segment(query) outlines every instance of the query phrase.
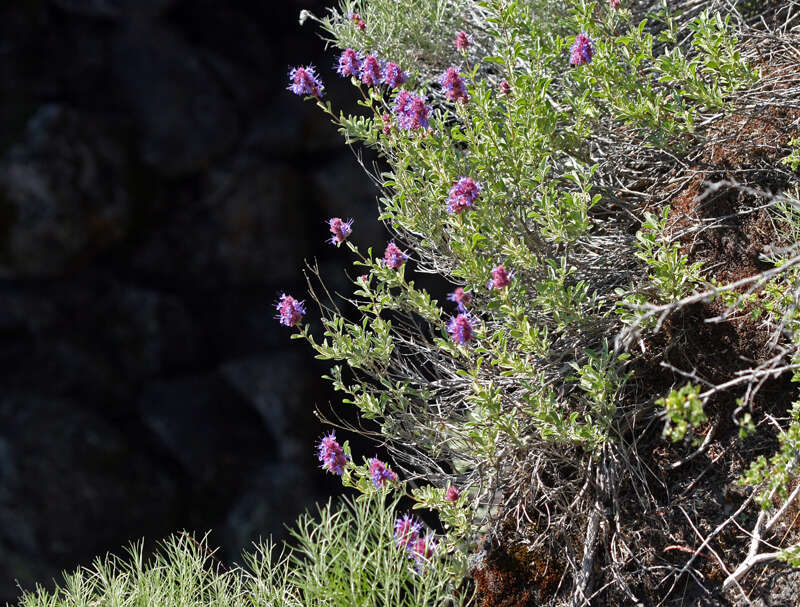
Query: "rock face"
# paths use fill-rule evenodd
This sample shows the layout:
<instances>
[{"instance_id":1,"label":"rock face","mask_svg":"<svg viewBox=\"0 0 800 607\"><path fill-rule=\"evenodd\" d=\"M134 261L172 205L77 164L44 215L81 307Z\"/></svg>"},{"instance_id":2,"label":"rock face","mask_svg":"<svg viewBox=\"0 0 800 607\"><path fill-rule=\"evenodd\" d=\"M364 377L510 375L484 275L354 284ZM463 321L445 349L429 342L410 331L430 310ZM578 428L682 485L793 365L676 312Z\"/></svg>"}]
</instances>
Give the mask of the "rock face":
<instances>
[{"instance_id":1,"label":"rock face","mask_svg":"<svg viewBox=\"0 0 800 607\"><path fill-rule=\"evenodd\" d=\"M283 526L333 487L317 468L312 445L323 429L316 425L312 409L334 401L308 348L288 339L289 331L275 321L274 303L281 292L303 294L302 260L316 257L332 275L349 263L345 252L326 245L328 216L354 217L362 246L380 245L383 237L375 219L376 191L323 115L286 91L288 64L318 64L335 97L346 93L313 31L296 25L300 8L323 12L322 2L289 3L278 9L263 1L159 0L58 0L31 2L13 1L0 5L0 297L0 602L15 600L21 588L50 583L62 572L143 537L153 541L179 530L214 531L212 539L232 561L256 538L284 532Z\"/></svg>"}]
</instances>

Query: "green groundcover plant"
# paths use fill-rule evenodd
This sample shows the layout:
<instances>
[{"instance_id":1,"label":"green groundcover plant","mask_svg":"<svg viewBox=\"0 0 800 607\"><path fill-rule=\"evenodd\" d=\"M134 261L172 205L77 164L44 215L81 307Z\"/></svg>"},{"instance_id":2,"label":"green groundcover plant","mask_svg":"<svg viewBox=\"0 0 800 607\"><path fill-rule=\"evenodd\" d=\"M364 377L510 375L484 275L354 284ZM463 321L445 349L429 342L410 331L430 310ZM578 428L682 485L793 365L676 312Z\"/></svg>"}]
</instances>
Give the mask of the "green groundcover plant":
<instances>
[{"instance_id":1,"label":"green groundcover plant","mask_svg":"<svg viewBox=\"0 0 800 607\"><path fill-rule=\"evenodd\" d=\"M278 321L332 365L328 377L346 405L356 406L368 435L379 436L394 461L358 459L332 430L316 446L322 468L359 492L358 500L300 521L294 548L275 562L268 546L250 558L251 572L220 573L188 542L177 539L151 567L113 560L70 578L64 591L25 596L24 605L58 604L59 596L131 596L134 578L171 592L265 604L440 605L468 600L457 591L470 571L477 576L486 563L471 555L478 544L521 547L561 573L546 599L555 604L644 604L683 600L682 593L734 592L748 602L747 573L762 563L798 565L798 535L785 520L799 491L800 420L795 390L777 406L758 396L762 389L797 374L800 365L797 136L780 141L775 159L743 155L736 166L717 160L732 148L731 123L742 131L756 112L797 107L800 81L795 75L798 40L791 27L800 11L793 0L765 15L749 3L511 0L346 0L322 17L303 11L299 20L317 24L338 55L336 71L359 91L361 111L351 116L337 111L315 66L292 67L287 88L329 115L348 144L374 149L383 163L371 176L382 188L378 215L393 235L382 252L358 246L358 219L329 218L329 242L352 253L352 290L333 296L316 264L308 266L309 298L284 293L276 305ZM734 276L698 242L752 217L762 217L769 242L757 253L758 264ZM740 355L731 366L702 367L702 351L674 357L715 322L743 330L757 324L757 357ZM686 496L701 488L710 505L715 498L704 471L694 467L715 445L740 455L722 475L745 488L732 516L717 507L687 511ZM401 496L437 513L445 533L437 536L412 515L394 512ZM435 278L449 295L441 302L417 284L422 273ZM716 563L714 576L696 564L700 554ZM721 199L737 205L713 214ZM127 597L118 604L145 604Z\"/></svg>"}]
</instances>

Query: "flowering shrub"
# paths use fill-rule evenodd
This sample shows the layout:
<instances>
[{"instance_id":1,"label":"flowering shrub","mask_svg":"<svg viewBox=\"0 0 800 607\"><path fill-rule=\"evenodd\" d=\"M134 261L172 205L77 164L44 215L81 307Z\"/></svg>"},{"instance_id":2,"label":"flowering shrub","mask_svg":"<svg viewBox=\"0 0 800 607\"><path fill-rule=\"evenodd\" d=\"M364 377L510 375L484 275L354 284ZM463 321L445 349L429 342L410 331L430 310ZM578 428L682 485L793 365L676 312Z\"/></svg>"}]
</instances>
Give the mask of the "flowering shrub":
<instances>
[{"instance_id":1,"label":"flowering shrub","mask_svg":"<svg viewBox=\"0 0 800 607\"><path fill-rule=\"evenodd\" d=\"M371 147L385 160L380 216L395 236L380 260L347 242L361 273L348 300L363 315L358 321L346 320L321 301L324 339L299 328L321 359L334 361L330 378L336 390L382 433L400 474L392 490L407 492L405 479L416 479L411 494L419 507L436 509L447 530L440 552L455 556L483 531L540 551L557 544L566 552L554 556L571 581L558 586L581 605L592 588L606 588L609 605L633 600L637 592L663 584L656 564L630 568L644 558L619 529L620 519L638 530L658 499L649 489L656 464L637 460L639 441L664 440L642 429L667 420L666 434L681 445L690 429L708 445L706 403L719 393L701 389L692 369L679 369L657 348L666 319L689 306L729 294L730 306L761 305L716 282L687 239L694 216L678 217L668 202L680 195L677 184L666 194L658 189L665 176L681 175L685 185L715 132L711 125L736 110L742 98L760 99L752 53L745 60L739 36L756 36L741 20L691 6L647 14L641 3L532 0L526 3L459 0L447 12L426 1L410 12L397 0L348 1L319 21L330 40L341 48L368 49L405 67L407 76L394 93L362 90L364 115L342 116L320 103L348 141ZM412 271L437 275L458 313L450 317L432 294L414 284ZM345 483L367 492L388 488L370 483L371 470L355 468ZM356 33L342 15L357 9L370 24L369 33ZM684 381L654 382L653 361L661 362ZM758 372L730 382L747 387L745 401L760 387ZM613 553L631 555L606 563L600 574L594 558ZM417 529L418 554L427 555L432 546ZM793 305L786 300L774 306L773 321ZM667 573L675 586L685 569ZM763 482L763 470L751 473L751 483ZM635 505L618 497L623 485ZM407 251L413 251L415 263L407 269ZM457 32L436 39L429 32ZM679 339L672 324L667 339Z\"/></svg>"}]
</instances>

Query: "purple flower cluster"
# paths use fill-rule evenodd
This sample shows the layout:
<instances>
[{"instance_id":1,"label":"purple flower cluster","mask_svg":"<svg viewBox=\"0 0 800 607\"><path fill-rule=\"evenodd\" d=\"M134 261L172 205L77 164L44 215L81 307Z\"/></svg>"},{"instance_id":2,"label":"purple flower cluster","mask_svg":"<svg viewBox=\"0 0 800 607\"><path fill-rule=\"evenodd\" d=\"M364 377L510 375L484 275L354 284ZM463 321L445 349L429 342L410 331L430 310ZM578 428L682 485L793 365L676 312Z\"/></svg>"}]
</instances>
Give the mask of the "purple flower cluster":
<instances>
[{"instance_id":1,"label":"purple flower cluster","mask_svg":"<svg viewBox=\"0 0 800 607\"><path fill-rule=\"evenodd\" d=\"M466 50L473 42L472 36L467 34L463 31L459 31L456 35L454 42L454 45L457 50L462 51Z\"/></svg>"},{"instance_id":2,"label":"purple flower cluster","mask_svg":"<svg viewBox=\"0 0 800 607\"><path fill-rule=\"evenodd\" d=\"M499 264L492 269L491 275L492 277L488 284L488 288L497 290L502 289L509 285L515 274L513 271L508 272L503 264Z\"/></svg>"},{"instance_id":3,"label":"purple flower cluster","mask_svg":"<svg viewBox=\"0 0 800 607\"><path fill-rule=\"evenodd\" d=\"M361 66L360 77L362 83L368 86L376 86L380 84L382 80L382 68L379 59L373 53L364 58Z\"/></svg>"},{"instance_id":4,"label":"purple flower cluster","mask_svg":"<svg viewBox=\"0 0 800 607\"><path fill-rule=\"evenodd\" d=\"M382 82L391 89L395 89L407 82L407 77L397 63L391 61L387 62L382 71Z\"/></svg>"},{"instance_id":5,"label":"purple flower cluster","mask_svg":"<svg viewBox=\"0 0 800 607\"><path fill-rule=\"evenodd\" d=\"M582 32L576 36L576 40L570 49L571 54L570 59L570 64L573 66L578 66L590 63L593 57L594 51L591 40L586 32Z\"/></svg>"},{"instance_id":6,"label":"purple flower cluster","mask_svg":"<svg viewBox=\"0 0 800 607\"><path fill-rule=\"evenodd\" d=\"M395 89L407 82L407 76L396 62L388 61L384 66L376 54L365 55L348 47L339 58L337 72L344 77L358 77L363 84L370 86L377 86L384 83L391 89Z\"/></svg>"},{"instance_id":7,"label":"purple flower cluster","mask_svg":"<svg viewBox=\"0 0 800 607\"><path fill-rule=\"evenodd\" d=\"M474 335L472 323L473 319L469 313L461 313L454 317L451 317L447 329L451 336L454 342L463 345L467 343L473 339Z\"/></svg>"},{"instance_id":8,"label":"purple flower cluster","mask_svg":"<svg viewBox=\"0 0 800 607\"><path fill-rule=\"evenodd\" d=\"M512 91L511 85L505 79L501 81L499 86L500 94L504 96L508 96L511 95Z\"/></svg>"},{"instance_id":9,"label":"purple flower cluster","mask_svg":"<svg viewBox=\"0 0 800 607\"><path fill-rule=\"evenodd\" d=\"M358 77L361 69L363 58L362 54L348 47L341 55L338 62L337 72L343 77Z\"/></svg>"},{"instance_id":10,"label":"purple flower cluster","mask_svg":"<svg viewBox=\"0 0 800 607\"><path fill-rule=\"evenodd\" d=\"M611 9L617 9L620 7L621 1L622 0L609 0L609 4Z\"/></svg>"},{"instance_id":11,"label":"purple flower cluster","mask_svg":"<svg viewBox=\"0 0 800 607\"><path fill-rule=\"evenodd\" d=\"M337 246L341 245L348 237L352 231L353 218L343 222L342 218L335 217L328 220L330 231L333 235L328 242Z\"/></svg>"},{"instance_id":12,"label":"purple flower cluster","mask_svg":"<svg viewBox=\"0 0 800 607\"><path fill-rule=\"evenodd\" d=\"M395 106L394 111L397 117L398 126L405 130L414 130L428 127L429 108L426 106L424 97L402 89L397 95L395 99Z\"/></svg>"},{"instance_id":13,"label":"purple flower cluster","mask_svg":"<svg viewBox=\"0 0 800 607\"><path fill-rule=\"evenodd\" d=\"M408 256L391 241L386 247L383 261L384 265L390 269L397 270L407 261Z\"/></svg>"},{"instance_id":14,"label":"purple flower cluster","mask_svg":"<svg viewBox=\"0 0 800 607\"><path fill-rule=\"evenodd\" d=\"M302 320L302 316L306 313L304 306L304 301L299 301L295 299L290 295L282 294L280 299L275 306L279 313L276 317L283 325L291 327L296 325Z\"/></svg>"},{"instance_id":15,"label":"purple flower cluster","mask_svg":"<svg viewBox=\"0 0 800 607\"><path fill-rule=\"evenodd\" d=\"M408 550L418 537L422 530L422 523L412 515L407 514L396 520L394 526L394 535L395 541L398 547Z\"/></svg>"},{"instance_id":16,"label":"purple flower cluster","mask_svg":"<svg viewBox=\"0 0 800 607\"><path fill-rule=\"evenodd\" d=\"M458 287L454 292L448 294L448 299L456 303L459 311L463 313L467 312L466 306L470 304L472 300L472 293L469 291L465 291L462 287Z\"/></svg>"},{"instance_id":17,"label":"purple flower cluster","mask_svg":"<svg viewBox=\"0 0 800 607\"><path fill-rule=\"evenodd\" d=\"M318 446L318 459L322 464L321 468L333 474L341 476L343 473L349 457L344 454L343 450L335 438L335 432L331 432L330 434L323 437Z\"/></svg>"},{"instance_id":18,"label":"purple flower cluster","mask_svg":"<svg viewBox=\"0 0 800 607\"><path fill-rule=\"evenodd\" d=\"M429 532L422 536L417 537L410 550L409 556L415 560L417 567L422 567L431 560L438 549L438 542L433 532Z\"/></svg>"},{"instance_id":19,"label":"purple flower cluster","mask_svg":"<svg viewBox=\"0 0 800 607\"><path fill-rule=\"evenodd\" d=\"M464 79L460 76L458 68L451 66L444 71L440 78L440 83L445 90L445 95L448 100L455 102L461 101L466 104L469 100Z\"/></svg>"},{"instance_id":20,"label":"purple flower cluster","mask_svg":"<svg viewBox=\"0 0 800 607\"><path fill-rule=\"evenodd\" d=\"M380 489L384 488L387 482L394 482L398 480L398 476L385 464L377 458L373 458L369 461L368 472L370 477L376 489Z\"/></svg>"},{"instance_id":21,"label":"purple flower cluster","mask_svg":"<svg viewBox=\"0 0 800 607\"><path fill-rule=\"evenodd\" d=\"M305 67L299 67L291 68L289 74L289 78L291 82L287 89L298 95L312 96L320 98L325 87L317 75L313 66L310 65Z\"/></svg>"},{"instance_id":22,"label":"purple flower cluster","mask_svg":"<svg viewBox=\"0 0 800 607\"><path fill-rule=\"evenodd\" d=\"M475 201L481 193L482 186L470 177L462 177L450 188L447 206L448 212L459 214L465 210L473 208Z\"/></svg>"},{"instance_id":23,"label":"purple flower cluster","mask_svg":"<svg viewBox=\"0 0 800 607\"><path fill-rule=\"evenodd\" d=\"M428 562L434 555L438 548L438 541L432 531L422 535L422 523L412 516L407 514L396 520L394 526L394 537L398 547L403 548L407 553L409 558L415 560L417 566L422 566Z\"/></svg>"}]
</instances>

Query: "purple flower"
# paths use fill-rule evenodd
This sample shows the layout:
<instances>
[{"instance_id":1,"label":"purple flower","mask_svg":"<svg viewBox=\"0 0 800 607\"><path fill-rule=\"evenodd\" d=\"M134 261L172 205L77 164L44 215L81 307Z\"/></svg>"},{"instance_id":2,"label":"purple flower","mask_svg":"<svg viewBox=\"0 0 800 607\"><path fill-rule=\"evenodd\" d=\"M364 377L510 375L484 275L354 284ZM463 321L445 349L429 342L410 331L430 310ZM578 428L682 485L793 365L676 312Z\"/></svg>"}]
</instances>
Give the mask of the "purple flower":
<instances>
[{"instance_id":1,"label":"purple flower","mask_svg":"<svg viewBox=\"0 0 800 607\"><path fill-rule=\"evenodd\" d=\"M511 280L515 275L514 271L508 272L503 264L499 264L493 268L491 273L492 277L488 284L489 289L502 289L509 285Z\"/></svg>"},{"instance_id":2,"label":"purple flower","mask_svg":"<svg viewBox=\"0 0 800 607\"><path fill-rule=\"evenodd\" d=\"M609 0L609 4L611 9L616 9L620 7L621 1L622 0Z\"/></svg>"},{"instance_id":3,"label":"purple flower","mask_svg":"<svg viewBox=\"0 0 800 607\"><path fill-rule=\"evenodd\" d=\"M330 231L333 235L328 242L337 246L338 246L344 242L352 232L352 224L354 220L350 219L344 222L341 218L336 217L328 220Z\"/></svg>"},{"instance_id":4,"label":"purple flower","mask_svg":"<svg viewBox=\"0 0 800 607\"><path fill-rule=\"evenodd\" d=\"M390 242L385 249L384 258L384 264L390 269L396 270L402 266L407 261L408 256L392 242Z\"/></svg>"},{"instance_id":5,"label":"purple flower","mask_svg":"<svg viewBox=\"0 0 800 607\"><path fill-rule=\"evenodd\" d=\"M376 489L383 489L387 482L393 482L398 480L398 476L385 464L377 458L372 458L369 463L368 472Z\"/></svg>"},{"instance_id":6,"label":"purple flower","mask_svg":"<svg viewBox=\"0 0 800 607\"><path fill-rule=\"evenodd\" d=\"M314 67L310 65L305 67L299 67L291 68L289 75L291 83L287 89L298 95L312 96L320 98L325 87L317 75Z\"/></svg>"},{"instance_id":7,"label":"purple flower","mask_svg":"<svg viewBox=\"0 0 800 607\"><path fill-rule=\"evenodd\" d=\"M465 31L459 31L456 35L454 42L454 45L457 50L462 51L466 50L473 42L473 39L471 35L467 35Z\"/></svg>"},{"instance_id":8,"label":"purple flower","mask_svg":"<svg viewBox=\"0 0 800 607\"><path fill-rule=\"evenodd\" d=\"M394 537L398 547L409 550L412 544L416 542L422 529L422 523L413 516L406 513L402 518L398 518L395 522L394 527Z\"/></svg>"},{"instance_id":9,"label":"purple flower","mask_svg":"<svg viewBox=\"0 0 800 607\"><path fill-rule=\"evenodd\" d=\"M447 490L445 496L445 500L452 503L456 503L461 495L461 491L454 486L450 486Z\"/></svg>"},{"instance_id":10,"label":"purple flower","mask_svg":"<svg viewBox=\"0 0 800 607\"><path fill-rule=\"evenodd\" d=\"M475 201L480 194L482 186L469 177L461 177L451 188L449 192L448 203L448 212L459 214L465 210L473 207Z\"/></svg>"},{"instance_id":11,"label":"purple flower","mask_svg":"<svg viewBox=\"0 0 800 607\"><path fill-rule=\"evenodd\" d=\"M358 77L361 67L361 63L363 58L361 54L350 48L348 48L341 55L338 62L337 72L344 77L351 76Z\"/></svg>"},{"instance_id":12,"label":"purple flower","mask_svg":"<svg viewBox=\"0 0 800 607\"><path fill-rule=\"evenodd\" d=\"M451 66L444 71L440 78L440 83L445 90L445 94L447 99L454 102L460 101L465 104L470 100L466 90L464 79L460 76L458 68Z\"/></svg>"},{"instance_id":13,"label":"purple flower","mask_svg":"<svg viewBox=\"0 0 800 607\"><path fill-rule=\"evenodd\" d=\"M506 79L502 80L499 87L500 91L500 95L507 96L511 95L512 89L510 85Z\"/></svg>"},{"instance_id":14,"label":"purple flower","mask_svg":"<svg viewBox=\"0 0 800 607\"><path fill-rule=\"evenodd\" d=\"M320 442L317 448L319 461L322 462L322 469L336 475L342 475L349 457L345 455L341 447L335 437L335 432L332 431L329 435L323 437Z\"/></svg>"},{"instance_id":15,"label":"purple flower","mask_svg":"<svg viewBox=\"0 0 800 607\"><path fill-rule=\"evenodd\" d=\"M299 301L295 299L290 295L282 294L280 299L275 306L279 313L276 317L283 325L291 327L299 323L306 312L304 308L304 301Z\"/></svg>"},{"instance_id":16,"label":"purple flower","mask_svg":"<svg viewBox=\"0 0 800 607\"><path fill-rule=\"evenodd\" d=\"M451 336L454 342L463 345L473 339L474 335L472 323L474 321L468 313L462 313L450 319L447 329Z\"/></svg>"},{"instance_id":17,"label":"purple flower","mask_svg":"<svg viewBox=\"0 0 800 607\"><path fill-rule=\"evenodd\" d=\"M392 89L394 89L407 82L407 77L397 63L390 61L386 63L383 69L382 76L382 82Z\"/></svg>"},{"instance_id":18,"label":"purple flower","mask_svg":"<svg viewBox=\"0 0 800 607\"><path fill-rule=\"evenodd\" d=\"M382 67L377 57L373 54L372 54L365 57L361 65L360 74L361 82L368 86L377 86L380 84L382 77Z\"/></svg>"},{"instance_id":19,"label":"purple flower","mask_svg":"<svg viewBox=\"0 0 800 607\"><path fill-rule=\"evenodd\" d=\"M448 295L448 299L456 303L459 311L466 314L466 306L470 304L472 299L472 293L469 291L464 291L463 287L459 287L453 292Z\"/></svg>"},{"instance_id":20,"label":"purple flower","mask_svg":"<svg viewBox=\"0 0 800 607\"><path fill-rule=\"evenodd\" d=\"M397 117L398 126L405 130L413 130L428 127L429 108L425 104L425 98L405 90L401 90L397 95L395 99L395 106L394 110Z\"/></svg>"},{"instance_id":21,"label":"purple flower","mask_svg":"<svg viewBox=\"0 0 800 607\"><path fill-rule=\"evenodd\" d=\"M582 32L576 36L575 42L570 49L571 54L570 59L570 64L574 66L578 66L590 63L593 57L594 51L591 40L586 32Z\"/></svg>"},{"instance_id":22,"label":"purple flower","mask_svg":"<svg viewBox=\"0 0 800 607\"><path fill-rule=\"evenodd\" d=\"M413 542L409 556L415 560L418 566L421 566L427 563L434 555L438 548L438 543L433 532L429 532L423 536L420 536Z\"/></svg>"}]
</instances>

